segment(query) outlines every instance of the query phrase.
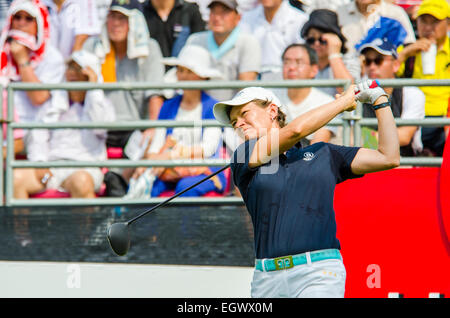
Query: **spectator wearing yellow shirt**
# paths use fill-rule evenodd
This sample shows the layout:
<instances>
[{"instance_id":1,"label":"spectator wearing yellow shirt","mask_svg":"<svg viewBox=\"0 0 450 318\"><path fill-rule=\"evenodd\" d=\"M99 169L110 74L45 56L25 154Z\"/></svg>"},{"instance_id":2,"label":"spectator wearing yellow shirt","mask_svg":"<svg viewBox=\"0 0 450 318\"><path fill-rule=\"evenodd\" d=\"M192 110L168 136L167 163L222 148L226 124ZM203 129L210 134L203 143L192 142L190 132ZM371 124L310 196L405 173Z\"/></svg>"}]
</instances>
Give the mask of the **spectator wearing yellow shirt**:
<instances>
[{"instance_id":1,"label":"spectator wearing yellow shirt","mask_svg":"<svg viewBox=\"0 0 450 318\"><path fill-rule=\"evenodd\" d=\"M421 4L417 12L417 30L420 38L414 43L403 48L399 53L399 62L404 63L399 71L398 75L420 79L446 79L450 78L450 43L447 31L447 18L450 18L450 6L446 0L424 0ZM426 98L425 107L425 117L443 117L447 115L450 92L450 87L438 86L419 87L424 93ZM422 127L422 141L425 149L430 150L433 155L442 156L445 140L445 133L443 127ZM424 74L422 66L422 57L421 52L428 51L433 44L436 44L437 49L434 74Z\"/></svg>"}]
</instances>

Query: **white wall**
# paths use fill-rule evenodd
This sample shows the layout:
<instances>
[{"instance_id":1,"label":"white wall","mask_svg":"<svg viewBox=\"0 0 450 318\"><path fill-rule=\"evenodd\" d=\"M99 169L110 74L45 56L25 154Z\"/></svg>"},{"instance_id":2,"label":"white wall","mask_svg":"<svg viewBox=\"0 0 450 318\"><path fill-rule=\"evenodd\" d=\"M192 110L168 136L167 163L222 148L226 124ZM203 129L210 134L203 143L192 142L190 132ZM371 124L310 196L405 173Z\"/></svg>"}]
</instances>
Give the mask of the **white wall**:
<instances>
[{"instance_id":1,"label":"white wall","mask_svg":"<svg viewBox=\"0 0 450 318\"><path fill-rule=\"evenodd\" d=\"M0 297L35 298L33 297L52 298L56 297L71 298L83 297L102 298L114 297L121 298L153 298L245 298L250 297L250 284L254 268L246 267L192 266L158 265L117 264L91 263L17 262L3 261L0 264Z\"/></svg>"}]
</instances>

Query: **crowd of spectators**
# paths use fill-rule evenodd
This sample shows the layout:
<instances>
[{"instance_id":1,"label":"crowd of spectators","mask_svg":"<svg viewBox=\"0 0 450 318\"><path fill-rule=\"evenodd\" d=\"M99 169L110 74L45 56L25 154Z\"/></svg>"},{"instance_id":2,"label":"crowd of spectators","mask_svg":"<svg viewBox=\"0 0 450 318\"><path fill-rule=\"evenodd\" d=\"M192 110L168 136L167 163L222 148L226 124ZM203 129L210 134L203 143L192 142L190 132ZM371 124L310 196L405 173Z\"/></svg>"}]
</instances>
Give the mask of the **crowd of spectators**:
<instances>
[{"instance_id":1,"label":"crowd of spectators","mask_svg":"<svg viewBox=\"0 0 450 318\"><path fill-rule=\"evenodd\" d=\"M313 79L343 79L355 82L365 78L391 79L395 78L450 79L450 6L446 0L220 0L0 0L1 50L0 80L4 87L10 82L47 83L61 83L65 81L170 83L191 80L257 81ZM67 92L59 90L19 91L14 92L14 119L20 122L87 121L137 121L142 119L211 120L210 108L215 101L231 98L237 91L229 89L194 90L149 90L100 90ZM14 131L14 153L33 161L64 160L105 160L109 149L118 149L119 156L130 158L131 143L135 143L136 130L80 130L77 134L71 129L52 131L42 129ZM147 129L140 132L137 146L142 150L138 158L210 158L223 155L222 147L231 153L241 141L230 128L218 129ZM15 169L15 195L22 198L51 186L59 188L77 197L92 197L98 193L103 180L97 169L30 169L26 171ZM420 87L384 88L391 96L394 117L409 119L449 116L450 87ZM398 126L402 156L441 156L448 132L442 127ZM288 120L334 99L343 89L333 87L273 89L286 107ZM148 170L156 171L153 195L193 182L210 170L183 171L177 180L169 180L175 169L170 170L137 168L114 170L124 185L137 181ZM326 126L305 140L307 144L321 141L341 143L338 127ZM377 138L376 128L364 127L362 138L366 146L376 146ZM435 70L424 72L425 56L434 49ZM201 194L210 191L223 192L225 185L220 178ZM77 187L81 183L93 185L82 194ZM363 105L364 117L374 117L373 111ZM7 97L5 90L2 96L5 117Z\"/></svg>"}]
</instances>

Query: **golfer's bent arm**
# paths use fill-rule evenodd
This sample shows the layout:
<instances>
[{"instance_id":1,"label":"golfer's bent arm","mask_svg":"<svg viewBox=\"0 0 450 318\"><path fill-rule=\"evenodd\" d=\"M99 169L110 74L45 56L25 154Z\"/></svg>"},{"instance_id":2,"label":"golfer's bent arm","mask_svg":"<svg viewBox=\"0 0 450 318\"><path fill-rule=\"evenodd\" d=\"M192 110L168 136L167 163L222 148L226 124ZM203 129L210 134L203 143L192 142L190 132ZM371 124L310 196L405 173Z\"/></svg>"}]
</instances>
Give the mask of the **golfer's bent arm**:
<instances>
[{"instance_id":1,"label":"golfer's bent arm","mask_svg":"<svg viewBox=\"0 0 450 318\"><path fill-rule=\"evenodd\" d=\"M379 171L391 169L399 166L400 162L400 149L397 129L393 115L390 107L384 107L375 111L378 122L378 150L363 148L359 149L351 165L352 172L356 174L362 174ZM381 96L373 105L377 105L388 101L387 97Z\"/></svg>"},{"instance_id":2,"label":"golfer's bent arm","mask_svg":"<svg viewBox=\"0 0 450 318\"><path fill-rule=\"evenodd\" d=\"M259 138L250 157L249 167L254 168L269 162L271 159L288 150L303 138L318 130L338 115L344 111L352 111L356 106L354 90L354 85L351 85L346 92L335 100L312 110L296 118L284 127L279 129L272 129L265 135Z\"/></svg>"}]
</instances>

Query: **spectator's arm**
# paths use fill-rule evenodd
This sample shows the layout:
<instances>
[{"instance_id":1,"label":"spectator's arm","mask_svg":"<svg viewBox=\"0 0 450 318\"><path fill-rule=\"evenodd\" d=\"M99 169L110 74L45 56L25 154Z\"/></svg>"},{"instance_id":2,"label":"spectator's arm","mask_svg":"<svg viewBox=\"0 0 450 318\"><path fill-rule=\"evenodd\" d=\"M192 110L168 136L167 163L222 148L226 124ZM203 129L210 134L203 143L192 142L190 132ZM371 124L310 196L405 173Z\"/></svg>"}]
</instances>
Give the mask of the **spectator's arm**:
<instances>
[{"instance_id":1,"label":"spectator's arm","mask_svg":"<svg viewBox=\"0 0 450 318\"><path fill-rule=\"evenodd\" d=\"M421 119L425 118L425 96L423 92L419 89L415 87L403 87L402 91L403 93L403 99L401 119ZM419 128L416 126L401 126L397 128L399 136L399 142L401 146L409 145L413 138L415 133Z\"/></svg>"},{"instance_id":2,"label":"spectator's arm","mask_svg":"<svg viewBox=\"0 0 450 318\"><path fill-rule=\"evenodd\" d=\"M18 69L22 82L36 83L40 83L39 79L36 75L30 63L30 53L29 49L24 46L16 41L13 40L11 43L11 48L10 48L12 56L18 66ZM25 91L30 100L33 105L38 106L42 104L50 98L50 92L46 90L40 91Z\"/></svg>"},{"instance_id":3,"label":"spectator's arm","mask_svg":"<svg viewBox=\"0 0 450 318\"><path fill-rule=\"evenodd\" d=\"M76 35L74 40L74 44L72 48L72 52L74 52L82 49L85 41L89 38L89 35L87 34L78 34L80 35Z\"/></svg>"},{"instance_id":4,"label":"spectator's arm","mask_svg":"<svg viewBox=\"0 0 450 318\"><path fill-rule=\"evenodd\" d=\"M159 115L159 113L164 101L164 97L158 95L154 95L150 97L148 103L148 108L149 120L157 120Z\"/></svg>"},{"instance_id":5,"label":"spectator's arm","mask_svg":"<svg viewBox=\"0 0 450 318\"><path fill-rule=\"evenodd\" d=\"M26 64L29 62L23 62L19 64L19 73L23 82L34 83L41 83L30 64ZM25 91L31 103L35 106L39 106L41 105L50 98L50 92L47 90L41 90L37 91Z\"/></svg>"},{"instance_id":6,"label":"spectator's arm","mask_svg":"<svg viewBox=\"0 0 450 318\"><path fill-rule=\"evenodd\" d=\"M18 139L14 139L14 154L16 154L21 153L24 149L24 143L22 138ZM6 148L7 147L3 146L3 158L6 158Z\"/></svg>"},{"instance_id":7,"label":"spectator's arm","mask_svg":"<svg viewBox=\"0 0 450 318\"><path fill-rule=\"evenodd\" d=\"M354 83L354 79L348 70L343 60L343 57L341 53L342 42L336 34L330 33L324 33L322 36L325 41L326 39L328 50L328 56L329 64L333 74L333 79L345 79L350 80ZM338 93L342 93L344 91L342 87L338 87L337 90Z\"/></svg>"},{"instance_id":8,"label":"spectator's arm","mask_svg":"<svg viewBox=\"0 0 450 318\"><path fill-rule=\"evenodd\" d=\"M426 38L421 38L414 43L410 45L405 46L399 53L398 60L401 64L405 62L409 57L413 56L422 51L427 51L430 47L433 42L430 40Z\"/></svg>"},{"instance_id":9,"label":"spectator's arm","mask_svg":"<svg viewBox=\"0 0 450 318\"><path fill-rule=\"evenodd\" d=\"M409 145L414 135L418 128L417 126L401 126L403 127L398 127L397 130L399 138L399 144L400 146L404 146Z\"/></svg>"},{"instance_id":10,"label":"spectator's arm","mask_svg":"<svg viewBox=\"0 0 450 318\"><path fill-rule=\"evenodd\" d=\"M344 79L351 80L352 84L354 81L354 79L347 69L341 57L334 57L329 60L330 67L333 73L333 78L336 79ZM345 90L341 87L337 87L336 89L338 93L341 93Z\"/></svg>"},{"instance_id":11,"label":"spectator's arm","mask_svg":"<svg viewBox=\"0 0 450 318\"><path fill-rule=\"evenodd\" d=\"M257 80L258 73L257 72L253 72L249 71L250 72L244 72L239 74L238 79L242 81L253 81Z\"/></svg>"}]
</instances>

